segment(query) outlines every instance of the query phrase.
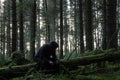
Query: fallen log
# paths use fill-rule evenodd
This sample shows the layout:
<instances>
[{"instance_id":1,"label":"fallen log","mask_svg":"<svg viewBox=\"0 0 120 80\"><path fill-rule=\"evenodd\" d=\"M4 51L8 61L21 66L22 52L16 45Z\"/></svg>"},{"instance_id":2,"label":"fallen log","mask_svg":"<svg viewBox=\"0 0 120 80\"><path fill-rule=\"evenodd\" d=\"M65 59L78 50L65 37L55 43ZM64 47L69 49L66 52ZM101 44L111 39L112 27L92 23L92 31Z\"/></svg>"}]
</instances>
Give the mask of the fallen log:
<instances>
[{"instance_id":1,"label":"fallen log","mask_svg":"<svg viewBox=\"0 0 120 80\"><path fill-rule=\"evenodd\" d=\"M62 65L66 67L66 68L70 68L75 67L81 65L88 65L94 63L96 63L104 61L112 61L120 59L120 53L119 52L117 53L111 53L107 54L109 53L103 54L102 54L87 56L78 58L65 61L63 60L60 61L60 65ZM29 70L30 69L34 67L35 67L36 63L33 63L31 64L22 65L18 66L12 66L4 68L0 68L0 77L3 77L8 79L11 78L20 76L24 76Z\"/></svg>"},{"instance_id":2,"label":"fallen log","mask_svg":"<svg viewBox=\"0 0 120 80\"><path fill-rule=\"evenodd\" d=\"M0 69L0 77L3 78L10 79L11 78L23 76L28 72L26 71L30 71L28 70L34 67L35 67L36 63L32 63L34 64L29 64L17 66L12 66L1 68Z\"/></svg>"},{"instance_id":3,"label":"fallen log","mask_svg":"<svg viewBox=\"0 0 120 80\"><path fill-rule=\"evenodd\" d=\"M116 53L112 53L100 54L96 55L86 56L78 58L65 61L64 60L60 62L60 63L66 67L70 67L68 68L81 65L88 65L93 63L97 63L105 61L113 62L111 61L119 60L120 58L120 52L114 52Z\"/></svg>"}]
</instances>

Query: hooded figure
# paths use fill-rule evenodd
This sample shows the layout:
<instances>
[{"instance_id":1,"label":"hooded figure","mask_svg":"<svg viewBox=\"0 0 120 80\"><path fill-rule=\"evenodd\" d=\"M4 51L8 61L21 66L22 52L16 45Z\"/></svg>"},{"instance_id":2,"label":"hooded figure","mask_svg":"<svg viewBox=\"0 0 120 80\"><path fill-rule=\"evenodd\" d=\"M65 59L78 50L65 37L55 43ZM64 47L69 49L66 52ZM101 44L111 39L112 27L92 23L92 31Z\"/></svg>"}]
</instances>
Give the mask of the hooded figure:
<instances>
[{"instance_id":1,"label":"hooded figure","mask_svg":"<svg viewBox=\"0 0 120 80\"><path fill-rule=\"evenodd\" d=\"M59 67L59 61L57 60L56 53L56 49L60 46L54 41L50 42L49 44L45 44L41 47L40 48L36 54L35 57L35 62L36 60L38 64L38 68L43 70L46 69L53 69L57 70Z\"/></svg>"}]
</instances>

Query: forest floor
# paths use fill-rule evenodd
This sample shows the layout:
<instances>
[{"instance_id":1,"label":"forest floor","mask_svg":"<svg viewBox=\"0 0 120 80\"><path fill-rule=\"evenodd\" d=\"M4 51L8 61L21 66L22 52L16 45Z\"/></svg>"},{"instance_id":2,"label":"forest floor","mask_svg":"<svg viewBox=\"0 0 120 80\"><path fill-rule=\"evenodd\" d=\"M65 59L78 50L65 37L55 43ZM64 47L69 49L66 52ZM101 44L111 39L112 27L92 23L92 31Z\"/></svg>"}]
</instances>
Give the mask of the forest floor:
<instances>
[{"instance_id":1,"label":"forest floor","mask_svg":"<svg viewBox=\"0 0 120 80\"><path fill-rule=\"evenodd\" d=\"M72 69L73 70L68 70L68 67L63 66L60 72L60 74L44 74L43 72L35 71L28 71L26 75L22 77L11 79L12 80L120 80L120 60L115 60L117 61L106 61L102 63L93 63L86 66L87 65L81 65L77 67L78 68L74 70ZM90 53L97 54L102 52L98 50L90 52L88 54L92 54ZM112 53L113 55L114 50L110 51L112 50L108 50L104 52L107 53ZM99 66L101 65L104 67ZM71 61L70 63L72 64ZM87 53L85 54L87 55ZM120 51L119 52L120 54ZM98 56L97 57L98 59ZM88 57L87 58L88 60Z\"/></svg>"},{"instance_id":2,"label":"forest floor","mask_svg":"<svg viewBox=\"0 0 120 80\"><path fill-rule=\"evenodd\" d=\"M104 71L101 70L100 72L96 72L88 74L82 75L80 71L79 72L79 68L78 70L69 71L65 73L62 73L62 72L59 74L53 74L55 75L51 74L44 74L39 72L35 72L34 74L34 72L30 74L23 77L15 78L10 80L120 80L120 70L113 70L111 69L110 71L110 68L108 72Z\"/></svg>"}]
</instances>

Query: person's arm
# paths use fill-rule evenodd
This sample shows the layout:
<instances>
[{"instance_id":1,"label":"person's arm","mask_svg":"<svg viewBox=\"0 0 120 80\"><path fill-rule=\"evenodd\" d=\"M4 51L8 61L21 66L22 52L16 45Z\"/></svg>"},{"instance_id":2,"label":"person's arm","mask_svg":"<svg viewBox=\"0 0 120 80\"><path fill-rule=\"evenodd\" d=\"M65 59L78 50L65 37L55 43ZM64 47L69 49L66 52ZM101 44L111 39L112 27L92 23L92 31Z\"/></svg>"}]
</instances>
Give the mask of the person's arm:
<instances>
[{"instance_id":1,"label":"person's arm","mask_svg":"<svg viewBox=\"0 0 120 80\"><path fill-rule=\"evenodd\" d=\"M57 56L55 50L52 50L51 52L52 56L51 60L55 62L57 60Z\"/></svg>"},{"instance_id":2,"label":"person's arm","mask_svg":"<svg viewBox=\"0 0 120 80\"><path fill-rule=\"evenodd\" d=\"M57 60L57 57L55 53L52 54L54 55L52 55L54 60Z\"/></svg>"}]
</instances>

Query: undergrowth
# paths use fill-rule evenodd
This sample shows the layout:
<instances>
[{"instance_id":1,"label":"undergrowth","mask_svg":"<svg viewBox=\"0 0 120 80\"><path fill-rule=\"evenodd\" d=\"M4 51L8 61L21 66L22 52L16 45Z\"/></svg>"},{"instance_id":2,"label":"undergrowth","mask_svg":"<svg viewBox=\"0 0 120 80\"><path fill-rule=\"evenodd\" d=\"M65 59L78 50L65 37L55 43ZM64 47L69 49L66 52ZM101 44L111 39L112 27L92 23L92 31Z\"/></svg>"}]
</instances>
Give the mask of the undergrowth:
<instances>
[{"instance_id":1,"label":"undergrowth","mask_svg":"<svg viewBox=\"0 0 120 80\"><path fill-rule=\"evenodd\" d=\"M120 76L118 75L120 75L120 71L116 71L118 72L108 73L103 74L105 73L101 74L96 74L84 75L80 75L78 72L77 75L73 74L65 74L53 75L47 74L49 75L44 75L38 72L39 73L33 73L30 75L26 77L23 77L11 79L12 80L120 80Z\"/></svg>"},{"instance_id":2,"label":"undergrowth","mask_svg":"<svg viewBox=\"0 0 120 80\"><path fill-rule=\"evenodd\" d=\"M53 74L55 75L49 74L44 74L40 72L36 71L37 72L31 72L31 73L26 75L22 77L11 79L12 80L120 80L120 69L117 71L111 70L116 67L120 68L118 67L120 67L120 64L118 60L117 64L114 62L109 62L107 61L103 63L105 64L103 68L102 66L103 70L103 72L101 68L102 67L98 67L96 62L96 64L91 64L87 66L79 66L78 70L75 70L73 74L71 71L70 71L66 73L63 73L62 70L60 74ZM113 49L108 49L110 50L103 50L105 51L101 50L85 51L85 54L83 55L74 53L74 52L67 55L66 54L64 60L66 60L73 59L77 57L88 56L100 54L114 53L118 53L119 52L120 54L120 51L117 51ZM82 70L84 73L84 69L85 70L89 72L94 72L86 75L81 74ZM108 70L108 72L104 72L106 71ZM99 72L100 70L100 74Z\"/></svg>"}]
</instances>

